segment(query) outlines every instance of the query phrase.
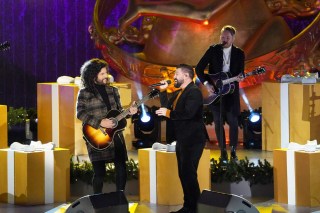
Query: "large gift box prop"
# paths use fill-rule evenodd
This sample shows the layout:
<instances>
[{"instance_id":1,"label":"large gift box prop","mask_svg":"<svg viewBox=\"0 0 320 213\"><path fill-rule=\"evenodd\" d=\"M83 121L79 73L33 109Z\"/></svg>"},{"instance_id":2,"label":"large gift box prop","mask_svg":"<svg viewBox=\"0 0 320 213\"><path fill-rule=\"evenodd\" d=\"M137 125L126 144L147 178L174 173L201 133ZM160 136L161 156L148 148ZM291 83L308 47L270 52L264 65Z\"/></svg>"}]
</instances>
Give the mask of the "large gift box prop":
<instances>
[{"instance_id":1,"label":"large gift box prop","mask_svg":"<svg viewBox=\"0 0 320 213\"><path fill-rule=\"evenodd\" d=\"M139 174L140 194L140 201L144 201L152 203L167 205L179 205L183 203L183 193L178 173L176 154L175 152L158 151L151 149L139 149L138 154L139 164L139 168L140 176ZM202 156L199 163L198 172L198 179L201 191L204 189L211 189L210 160L210 150L204 149Z\"/></svg>"},{"instance_id":2,"label":"large gift box prop","mask_svg":"<svg viewBox=\"0 0 320 213\"><path fill-rule=\"evenodd\" d=\"M79 86L75 84L42 83L37 83L37 103L38 125L38 139L44 143L53 142L58 147L70 149L70 154L79 155L87 154L87 151L83 137L82 130L82 122L76 118L76 104ZM124 108L129 107L131 102L131 85L129 84L114 83L113 86L117 87L119 90L121 101ZM127 119L127 128L124 131L124 136L127 143L128 141L127 148L130 150L132 146L131 141L131 120Z\"/></svg>"},{"instance_id":3,"label":"large gift box prop","mask_svg":"<svg viewBox=\"0 0 320 213\"><path fill-rule=\"evenodd\" d=\"M320 118L319 120L320 112L320 101L318 97L320 96L320 84L298 84L271 82L262 82L262 107L263 111L262 130L262 149L265 150L272 151L279 148L287 148L290 141L302 144L308 140L316 140L320 141Z\"/></svg>"},{"instance_id":4,"label":"large gift box prop","mask_svg":"<svg viewBox=\"0 0 320 213\"><path fill-rule=\"evenodd\" d=\"M3 105L0 105L0 148L4 148L8 147L8 132L7 115L7 106Z\"/></svg>"},{"instance_id":5,"label":"large gift box prop","mask_svg":"<svg viewBox=\"0 0 320 213\"><path fill-rule=\"evenodd\" d=\"M320 169L319 165L320 159L320 151L312 152L298 151L283 149L275 149L274 152L274 198L276 202L283 203L287 203L291 205L306 206L312 207L316 206L320 206Z\"/></svg>"},{"instance_id":6,"label":"large gift box prop","mask_svg":"<svg viewBox=\"0 0 320 213\"><path fill-rule=\"evenodd\" d=\"M29 205L45 204L50 203L65 202L69 199L70 191L70 157L69 150L60 148L54 150L34 152L21 152L8 149L0 149L0 160L1 164L0 171L0 201L14 204Z\"/></svg>"}]
</instances>

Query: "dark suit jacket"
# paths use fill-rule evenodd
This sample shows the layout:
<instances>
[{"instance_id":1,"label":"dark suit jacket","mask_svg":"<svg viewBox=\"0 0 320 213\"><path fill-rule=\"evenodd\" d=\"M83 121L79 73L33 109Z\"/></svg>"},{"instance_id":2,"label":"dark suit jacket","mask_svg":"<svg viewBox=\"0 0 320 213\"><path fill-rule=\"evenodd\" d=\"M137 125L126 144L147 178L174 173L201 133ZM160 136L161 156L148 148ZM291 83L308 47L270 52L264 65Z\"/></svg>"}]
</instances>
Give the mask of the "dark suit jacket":
<instances>
[{"instance_id":1,"label":"dark suit jacket","mask_svg":"<svg viewBox=\"0 0 320 213\"><path fill-rule=\"evenodd\" d=\"M174 110L172 109L172 105L180 90L175 92L172 97L168 101L167 92L161 92L160 95L161 106L165 107L171 110L170 115L170 119L173 125L175 140L182 145L188 145L196 143L205 143L205 126L203 120L203 100L201 92L197 86L192 82L185 88L185 89L179 98Z\"/></svg>"},{"instance_id":2,"label":"dark suit jacket","mask_svg":"<svg viewBox=\"0 0 320 213\"><path fill-rule=\"evenodd\" d=\"M223 51L221 45L212 45L201 58L195 69L198 77L202 83L206 81L210 82L210 78L206 75L204 73L205 68L209 65L209 71L208 69L209 74L216 74L222 71L223 61ZM240 73L244 74L244 64L245 56L243 50L233 45L231 51L230 72L233 77L239 75ZM240 115L240 107L239 86L239 82L234 82L236 87L234 93L223 96L223 106L224 110L231 111L236 115ZM219 111L219 103L213 106L213 110Z\"/></svg>"}]
</instances>

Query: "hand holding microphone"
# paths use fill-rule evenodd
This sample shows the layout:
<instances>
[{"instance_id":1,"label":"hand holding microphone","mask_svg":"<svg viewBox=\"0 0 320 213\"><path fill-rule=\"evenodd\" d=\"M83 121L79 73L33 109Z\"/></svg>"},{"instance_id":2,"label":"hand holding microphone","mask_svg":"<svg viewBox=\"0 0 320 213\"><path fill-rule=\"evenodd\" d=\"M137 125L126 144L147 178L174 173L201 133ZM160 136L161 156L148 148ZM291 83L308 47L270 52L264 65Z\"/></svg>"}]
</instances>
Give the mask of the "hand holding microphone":
<instances>
[{"instance_id":1,"label":"hand holding microphone","mask_svg":"<svg viewBox=\"0 0 320 213\"><path fill-rule=\"evenodd\" d=\"M227 43L226 41L223 41L219 44L223 49L224 47Z\"/></svg>"},{"instance_id":2,"label":"hand holding microphone","mask_svg":"<svg viewBox=\"0 0 320 213\"><path fill-rule=\"evenodd\" d=\"M150 85L149 87L154 87L161 86L158 88L162 89L166 89L167 88L170 83L171 85L171 80L163 80L158 83Z\"/></svg>"}]
</instances>

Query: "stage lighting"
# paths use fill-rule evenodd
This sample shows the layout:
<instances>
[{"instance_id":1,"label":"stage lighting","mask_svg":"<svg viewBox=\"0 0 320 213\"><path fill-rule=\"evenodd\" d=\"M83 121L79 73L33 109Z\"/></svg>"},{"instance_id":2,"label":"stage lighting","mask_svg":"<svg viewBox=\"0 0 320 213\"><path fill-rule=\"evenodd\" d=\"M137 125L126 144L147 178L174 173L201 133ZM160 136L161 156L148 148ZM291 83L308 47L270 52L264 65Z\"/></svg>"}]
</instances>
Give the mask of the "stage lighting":
<instances>
[{"instance_id":1,"label":"stage lighting","mask_svg":"<svg viewBox=\"0 0 320 213\"><path fill-rule=\"evenodd\" d=\"M144 111L140 116L140 118L141 122L146 123L150 121L151 119L150 113Z\"/></svg>"},{"instance_id":2,"label":"stage lighting","mask_svg":"<svg viewBox=\"0 0 320 213\"><path fill-rule=\"evenodd\" d=\"M160 136L159 135L159 130L160 126L158 116L156 116L154 112L156 110L152 110L149 106L141 105L138 109L138 113L133 116L132 119L134 126L134 135L137 140L132 142L133 146L138 149L141 148L150 148L154 142L159 141Z\"/></svg>"},{"instance_id":3,"label":"stage lighting","mask_svg":"<svg viewBox=\"0 0 320 213\"><path fill-rule=\"evenodd\" d=\"M262 118L261 108L257 109L244 112L245 116L244 115L243 126L243 132L244 148L248 148L261 149L262 145L262 122L261 116Z\"/></svg>"},{"instance_id":4,"label":"stage lighting","mask_svg":"<svg viewBox=\"0 0 320 213\"><path fill-rule=\"evenodd\" d=\"M261 134L261 125L262 127L261 120L261 112L257 111L259 110L253 110L255 111L251 111L249 116L248 117L248 126L249 130L256 134Z\"/></svg>"},{"instance_id":5,"label":"stage lighting","mask_svg":"<svg viewBox=\"0 0 320 213\"><path fill-rule=\"evenodd\" d=\"M258 122L260 119L261 118L260 113L253 111L252 111L249 116L249 121L252 123Z\"/></svg>"},{"instance_id":6,"label":"stage lighting","mask_svg":"<svg viewBox=\"0 0 320 213\"><path fill-rule=\"evenodd\" d=\"M137 128L144 134L150 134L150 133L154 128L154 120L155 116L148 112L147 112L140 114L138 121L135 122Z\"/></svg>"}]
</instances>

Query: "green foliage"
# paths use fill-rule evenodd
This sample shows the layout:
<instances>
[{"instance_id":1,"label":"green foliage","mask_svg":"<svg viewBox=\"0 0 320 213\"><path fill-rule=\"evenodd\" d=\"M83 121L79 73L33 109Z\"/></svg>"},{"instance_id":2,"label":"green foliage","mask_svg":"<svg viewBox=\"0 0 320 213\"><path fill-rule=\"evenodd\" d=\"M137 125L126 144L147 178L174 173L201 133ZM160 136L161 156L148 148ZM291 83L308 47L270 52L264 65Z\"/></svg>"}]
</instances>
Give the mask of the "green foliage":
<instances>
[{"instance_id":1,"label":"green foliage","mask_svg":"<svg viewBox=\"0 0 320 213\"><path fill-rule=\"evenodd\" d=\"M237 183L244 179L244 180L249 181L250 185L251 186L255 184L266 184L273 183L273 168L269 162L265 158L264 161L258 160L258 164L256 166L253 162L249 162L248 158L246 156L245 159L242 159L237 162L234 161L230 161L226 164L219 162L212 158L210 164L211 162L211 181L215 183L220 183L224 181L227 182L235 182Z\"/></svg>"},{"instance_id":2,"label":"green foliage","mask_svg":"<svg viewBox=\"0 0 320 213\"><path fill-rule=\"evenodd\" d=\"M242 171L241 171L243 178L247 181L249 181L250 185L251 186L255 184L264 184L273 183L273 168L269 162L265 159L264 159L263 163L259 158L258 163L256 166L253 162L249 162L248 157L244 158L246 159L240 160L239 164Z\"/></svg>"},{"instance_id":3,"label":"green foliage","mask_svg":"<svg viewBox=\"0 0 320 213\"><path fill-rule=\"evenodd\" d=\"M17 108L9 107L8 112L8 126L9 128L16 125L24 125L26 120L29 119L34 119L38 116L37 115L36 109L32 108L28 109L22 108L24 107Z\"/></svg>"},{"instance_id":4,"label":"green foliage","mask_svg":"<svg viewBox=\"0 0 320 213\"><path fill-rule=\"evenodd\" d=\"M91 183L93 175L94 174L92 164L86 161L80 164L81 163L74 163L71 158L70 165L70 183L74 183L80 180L88 184L93 184Z\"/></svg>"},{"instance_id":5,"label":"green foliage","mask_svg":"<svg viewBox=\"0 0 320 213\"><path fill-rule=\"evenodd\" d=\"M127 179L130 180L134 180L132 179L138 180L139 176L139 170L138 163L137 163L132 159L130 159L127 163L126 167L127 169Z\"/></svg>"},{"instance_id":6,"label":"green foliage","mask_svg":"<svg viewBox=\"0 0 320 213\"><path fill-rule=\"evenodd\" d=\"M220 160L219 162L213 158L210 160L211 172L211 182L213 182L220 183L224 181L229 182L235 182L237 183L241 181L242 179L241 169L237 163L233 161L229 161L227 164L223 163Z\"/></svg>"},{"instance_id":7,"label":"green foliage","mask_svg":"<svg viewBox=\"0 0 320 213\"><path fill-rule=\"evenodd\" d=\"M14 126L20 124L24 124L28 116L26 109L22 107L18 108L9 107L8 114L8 125L9 127Z\"/></svg>"},{"instance_id":8,"label":"green foliage","mask_svg":"<svg viewBox=\"0 0 320 213\"><path fill-rule=\"evenodd\" d=\"M28 108L27 110L26 108L27 114L27 118L31 120L32 118L33 120L37 118L37 110L34 108Z\"/></svg>"},{"instance_id":9,"label":"green foliage","mask_svg":"<svg viewBox=\"0 0 320 213\"><path fill-rule=\"evenodd\" d=\"M80 180L90 185L92 184L92 180L94 172L93 169L91 162L85 161L82 163L74 163L71 157L70 164L70 182L71 184L76 182ZM126 162L127 176L127 180L139 179L138 178L138 163L137 163L132 159L130 159L130 160ZM106 165L106 174L104 180L104 182L109 183L115 183L115 168L113 163L109 163L107 164Z\"/></svg>"},{"instance_id":10,"label":"green foliage","mask_svg":"<svg viewBox=\"0 0 320 213\"><path fill-rule=\"evenodd\" d=\"M266 184L273 183L273 168L269 162L265 159L264 161L258 160L258 164L256 166L253 162L249 162L247 157L244 159L242 159L237 162L233 161L230 161L226 164L219 162L213 158L210 160L211 176L211 182L215 183L228 182L233 182L238 183L243 180L249 181L251 186L255 184ZM92 163L85 161L82 163L74 163L71 159L70 164L70 183L74 183L79 180L91 185L94 172L93 173ZM138 180L139 176L139 169L138 164L132 158L126 163L127 175L127 180ZM104 181L108 183L115 183L115 171L113 162L106 165L106 175Z\"/></svg>"}]
</instances>

